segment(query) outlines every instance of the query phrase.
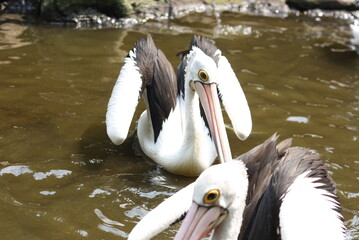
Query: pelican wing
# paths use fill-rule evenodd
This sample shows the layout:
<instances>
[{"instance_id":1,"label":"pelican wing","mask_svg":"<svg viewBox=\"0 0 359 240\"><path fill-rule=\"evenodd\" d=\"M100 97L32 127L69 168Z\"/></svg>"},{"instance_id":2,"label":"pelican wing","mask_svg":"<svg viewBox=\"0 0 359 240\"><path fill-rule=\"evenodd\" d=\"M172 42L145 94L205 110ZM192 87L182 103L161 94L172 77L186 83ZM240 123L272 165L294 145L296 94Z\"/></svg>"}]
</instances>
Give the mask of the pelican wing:
<instances>
[{"instance_id":1,"label":"pelican wing","mask_svg":"<svg viewBox=\"0 0 359 240\"><path fill-rule=\"evenodd\" d=\"M273 135L270 139L249 152L239 157L239 159L243 160L248 168L249 184L247 199L247 206L243 215L243 222L240 235L238 239L277 239L280 234L283 239L344 239L344 227L342 218L339 213L340 207L338 200L334 192L335 188L332 180L329 176L323 164L320 160L320 155L312 153L309 149L297 147L290 147L291 143L290 138L276 145L277 136Z\"/></svg>"},{"instance_id":2,"label":"pelican wing","mask_svg":"<svg viewBox=\"0 0 359 240\"><path fill-rule=\"evenodd\" d=\"M219 71L221 75L218 85L219 94L223 105L232 123L235 132L238 138L244 140L248 137L251 132L252 128L252 122L251 115L248 103L240 84L231 66L226 57L222 56L219 59L218 65Z\"/></svg>"},{"instance_id":3,"label":"pelican wing","mask_svg":"<svg viewBox=\"0 0 359 240\"><path fill-rule=\"evenodd\" d=\"M167 59L162 51L159 48L156 52L153 68L153 78L150 85L149 83L146 89L147 89L148 106L149 106L153 130L154 132L154 141L156 142L162 127L163 122L168 118L171 111L175 108L177 99L177 81L175 73L172 66Z\"/></svg>"},{"instance_id":4,"label":"pelican wing","mask_svg":"<svg viewBox=\"0 0 359 240\"><path fill-rule=\"evenodd\" d=\"M279 208L279 223L281 231L281 235L283 239L316 239L343 240L346 238L345 233L345 227L343 222L343 218L340 213L341 209L338 198L335 194L335 184L329 175L324 164L320 159L320 155L308 149L299 147L291 147L286 153L281 160L273 175L270 186L266 192L271 192L277 200ZM263 204L260 205L266 206L266 202L262 200ZM271 194L265 193L263 197ZM296 227L301 226L302 230Z\"/></svg>"},{"instance_id":5,"label":"pelican wing","mask_svg":"<svg viewBox=\"0 0 359 240\"><path fill-rule=\"evenodd\" d=\"M113 89L108 105L106 117L107 133L114 144L121 144L127 137L130 125L139 100L145 88L150 85L153 79L153 71L155 59L157 53L157 49L150 35L148 35L146 39L142 38L135 43L135 47L129 53L125 59L123 67L122 67L118 78Z\"/></svg>"},{"instance_id":6,"label":"pelican wing","mask_svg":"<svg viewBox=\"0 0 359 240\"><path fill-rule=\"evenodd\" d=\"M106 119L107 133L109 137L114 144L118 145L124 142L127 137L130 125L139 100L141 92L142 86L142 81L140 71L137 65L136 60L136 47L130 51L128 57L125 58L124 63L119 76L114 86L107 108Z\"/></svg>"},{"instance_id":7,"label":"pelican wing","mask_svg":"<svg viewBox=\"0 0 359 240\"><path fill-rule=\"evenodd\" d=\"M274 134L262 144L259 145L254 148L246 153L240 156L236 159L240 160L244 162L247 168L249 184L246 202L247 206L246 207L243 216L243 220L241 228L241 234L239 239L243 239L244 234L247 230L250 225L251 218L255 210L257 205L263 194L266 190L272 177L274 169L278 166L281 157L284 153L291 145L291 139L285 140L277 145L278 134Z\"/></svg>"},{"instance_id":8,"label":"pelican wing","mask_svg":"<svg viewBox=\"0 0 359 240\"><path fill-rule=\"evenodd\" d=\"M155 139L155 142L162 128L162 124L176 104L177 88L176 77L173 68L161 50L157 49L150 35L145 39L141 39L136 42L134 49L130 51L120 72L120 74L113 89L111 97L109 101L106 117L107 133L114 144L121 144L127 137L130 125L139 100L139 99L146 89L145 100L150 112Z\"/></svg>"}]
</instances>

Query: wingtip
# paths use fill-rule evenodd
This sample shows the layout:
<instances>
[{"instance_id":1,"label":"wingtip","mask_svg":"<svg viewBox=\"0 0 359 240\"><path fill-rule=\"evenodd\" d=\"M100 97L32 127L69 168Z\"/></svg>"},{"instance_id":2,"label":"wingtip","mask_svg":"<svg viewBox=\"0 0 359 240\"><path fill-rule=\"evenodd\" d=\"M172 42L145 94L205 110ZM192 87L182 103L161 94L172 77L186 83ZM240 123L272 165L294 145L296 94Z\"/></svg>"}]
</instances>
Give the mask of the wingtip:
<instances>
[{"instance_id":1,"label":"wingtip","mask_svg":"<svg viewBox=\"0 0 359 240\"><path fill-rule=\"evenodd\" d=\"M119 145L123 143L126 140L128 132L128 129L121 129L118 127L122 125L120 124L114 124L116 123L115 119L112 118L111 114L108 112L106 116L106 130L107 134L110 139L115 145Z\"/></svg>"},{"instance_id":2,"label":"wingtip","mask_svg":"<svg viewBox=\"0 0 359 240\"><path fill-rule=\"evenodd\" d=\"M126 137L120 136L118 134L114 134L112 131L108 130L107 131L108 136L112 142L116 145L120 145L125 141Z\"/></svg>"},{"instance_id":3,"label":"wingtip","mask_svg":"<svg viewBox=\"0 0 359 240\"><path fill-rule=\"evenodd\" d=\"M249 136L250 135L252 130L252 126L251 122L249 123L246 124L246 125L242 123L242 125L241 125L239 130L238 127L236 127L234 128L236 136L241 140L246 140Z\"/></svg>"},{"instance_id":4,"label":"wingtip","mask_svg":"<svg viewBox=\"0 0 359 240\"><path fill-rule=\"evenodd\" d=\"M239 139L243 141L247 139L249 137L250 133L249 134L237 133L236 134L236 135Z\"/></svg>"}]
</instances>

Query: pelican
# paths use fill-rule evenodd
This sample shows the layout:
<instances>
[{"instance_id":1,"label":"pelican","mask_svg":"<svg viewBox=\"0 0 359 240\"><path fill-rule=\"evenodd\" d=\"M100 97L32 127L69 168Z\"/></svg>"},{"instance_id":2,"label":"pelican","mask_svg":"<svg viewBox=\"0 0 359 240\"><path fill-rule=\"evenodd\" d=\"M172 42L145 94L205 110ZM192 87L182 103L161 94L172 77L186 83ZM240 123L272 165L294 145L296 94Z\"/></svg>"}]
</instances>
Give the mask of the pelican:
<instances>
[{"instance_id":1,"label":"pelican","mask_svg":"<svg viewBox=\"0 0 359 240\"><path fill-rule=\"evenodd\" d=\"M195 182L184 188L167 199L143 218L134 228L129 235L129 240L149 239L178 221L184 220L175 238L177 240L194 240L201 239L211 233L211 239L222 240L246 239L251 240L257 239L266 240L278 239L289 240L316 240L320 239L333 240L345 240L345 229L340 211L340 205L335 192L334 183L329 176L319 156L308 149L299 147L291 147L291 138L276 144L278 135L274 135L266 141L233 161L211 166L202 173Z\"/></svg>"},{"instance_id":2,"label":"pelican","mask_svg":"<svg viewBox=\"0 0 359 240\"><path fill-rule=\"evenodd\" d=\"M242 89L234 72L226 57L224 57L211 40L195 35L191 41L189 49L178 54L181 60L177 70L177 78L171 65L162 51L155 46L152 36L148 35L146 39L144 38L137 41L125 60L109 100L106 117L107 134L114 144L122 144L127 137L130 125L139 100L142 96L147 108L140 116L137 126L137 136L143 153L172 173L190 176L197 176L212 164L217 156L221 162L228 161L232 159L220 105L221 101L230 119L236 134L242 140L246 139L250 133L252 128L251 116L248 104Z\"/></svg>"}]
</instances>

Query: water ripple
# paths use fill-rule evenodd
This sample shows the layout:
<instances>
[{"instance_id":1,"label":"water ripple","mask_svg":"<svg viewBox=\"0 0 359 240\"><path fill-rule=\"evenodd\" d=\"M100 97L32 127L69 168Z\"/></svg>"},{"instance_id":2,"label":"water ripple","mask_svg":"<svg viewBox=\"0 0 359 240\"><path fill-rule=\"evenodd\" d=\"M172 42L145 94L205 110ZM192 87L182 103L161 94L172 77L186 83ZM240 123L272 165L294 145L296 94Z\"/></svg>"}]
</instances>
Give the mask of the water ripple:
<instances>
[{"instance_id":1,"label":"water ripple","mask_svg":"<svg viewBox=\"0 0 359 240\"><path fill-rule=\"evenodd\" d=\"M290 122L304 123L308 123L309 121L310 120L306 117L300 116L291 116L286 119L286 120Z\"/></svg>"},{"instance_id":2,"label":"water ripple","mask_svg":"<svg viewBox=\"0 0 359 240\"><path fill-rule=\"evenodd\" d=\"M83 104L83 101L77 97L67 94L52 92L41 92L43 93L39 93L39 94L41 98L50 102L54 102L66 105L79 105Z\"/></svg>"},{"instance_id":3,"label":"water ripple","mask_svg":"<svg viewBox=\"0 0 359 240\"><path fill-rule=\"evenodd\" d=\"M40 191L40 194L45 195L45 196L52 195L56 194L56 191Z\"/></svg>"},{"instance_id":4,"label":"water ripple","mask_svg":"<svg viewBox=\"0 0 359 240\"><path fill-rule=\"evenodd\" d=\"M59 169L54 169L47 172L35 172L30 169L29 166L23 165L15 165L13 166L8 166L0 170L0 176L2 176L5 174L9 174L17 177L21 175L28 174L32 174L33 172L33 176L35 180L42 180L50 176L54 176L56 178L62 178L72 173L73 172L69 170Z\"/></svg>"},{"instance_id":5,"label":"water ripple","mask_svg":"<svg viewBox=\"0 0 359 240\"><path fill-rule=\"evenodd\" d=\"M90 198L94 198L95 196L100 195L104 196L107 195L111 195L111 192L106 190L99 189L95 189L89 196Z\"/></svg>"},{"instance_id":6,"label":"water ripple","mask_svg":"<svg viewBox=\"0 0 359 240\"><path fill-rule=\"evenodd\" d=\"M0 170L0 176L3 176L5 174L10 174L15 176L19 176L23 174L29 173L33 173L33 171L29 169L29 167L25 165L17 165L15 166L9 166L4 168Z\"/></svg>"},{"instance_id":7,"label":"water ripple","mask_svg":"<svg viewBox=\"0 0 359 240\"><path fill-rule=\"evenodd\" d=\"M127 217L131 218L138 217L140 219L144 217L149 211L148 211L143 208L139 206L136 206L130 210L125 213Z\"/></svg>"},{"instance_id":8,"label":"water ripple","mask_svg":"<svg viewBox=\"0 0 359 240\"><path fill-rule=\"evenodd\" d=\"M94 212L100 220L102 220L105 224L112 225L120 226L124 226L125 225L117 221L112 220L107 217L103 214L101 210L97 209L94 209Z\"/></svg>"},{"instance_id":9,"label":"water ripple","mask_svg":"<svg viewBox=\"0 0 359 240\"><path fill-rule=\"evenodd\" d=\"M87 231L83 230L76 230L75 232L79 234L80 236L84 237L88 237L88 235L89 235Z\"/></svg>"},{"instance_id":10,"label":"water ripple","mask_svg":"<svg viewBox=\"0 0 359 240\"><path fill-rule=\"evenodd\" d=\"M100 224L99 223L98 228L105 232L114 234L114 235L126 238L128 237L128 234L123 231L116 228L115 227L104 224Z\"/></svg>"},{"instance_id":11,"label":"water ripple","mask_svg":"<svg viewBox=\"0 0 359 240\"><path fill-rule=\"evenodd\" d=\"M62 178L66 176L71 174L73 172L69 170L63 170L59 169L57 170L51 170L47 172L38 172L34 173L34 176L35 180L42 180L50 176L53 176L57 178Z\"/></svg>"}]
</instances>

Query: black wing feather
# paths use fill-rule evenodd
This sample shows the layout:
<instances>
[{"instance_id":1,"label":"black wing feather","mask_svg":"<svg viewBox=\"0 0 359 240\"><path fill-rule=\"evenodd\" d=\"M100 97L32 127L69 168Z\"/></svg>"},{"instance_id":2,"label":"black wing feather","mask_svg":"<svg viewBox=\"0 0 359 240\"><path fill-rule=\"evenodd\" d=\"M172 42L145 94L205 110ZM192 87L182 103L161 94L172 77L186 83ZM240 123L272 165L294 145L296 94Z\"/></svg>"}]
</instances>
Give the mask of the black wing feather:
<instances>
[{"instance_id":1,"label":"black wing feather","mask_svg":"<svg viewBox=\"0 0 359 240\"><path fill-rule=\"evenodd\" d=\"M278 166L280 158L288 148L291 144L291 139L285 140L277 145L276 141L279 135L275 134L261 144L244 154L236 158L244 162L247 168L248 177L249 183L246 204L247 205L244 211L242 225L241 229L241 233L238 239L244 239L245 233L250 225L252 216L254 213L258 203L266 190L272 177L275 168Z\"/></svg>"},{"instance_id":2,"label":"black wing feather","mask_svg":"<svg viewBox=\"0 0 359 240\"><path fill-rule=\"evenodd\" d=\"M324 184L318 188L324 189L334 195L330 195L337 204L334 210L340 212L340 208L338 199L335 195L335 186L334 182L330 177L323 163L320 159L320 155L315 153L308 149L299 147L290 147L291 143L290 139L285 140L277 145L275 143L278 136L274 135L264 143L251 150L253 154L258 153L252 158L246 154L242 157L245 162L248 169L250 187L247 199L250 207L245 209L241 231L238 239L264 240L268 239L281 239L279 223L279 212L283 197L298 176L308 171L310 171L306 177L314 178L318 178L317 182ZM271 176L269 180L261 177L263 171ZM268 158L262 154L272 156Z\"/></svg>"},{"instance_id":3,"label":"black wing feather","mask_svg":"<svg viewBox=\"0 0 359 240\"><path fill-rule=\"evenodd\" d=\"M176 76L172 67L172 66L160 49L157 49L152 38L149 34L146 39L141 39L135 44L136 52L136 62L142 77L143 84L142 87L142 93L146 88L147 92L147 98L154 134L154 141L156 142L160 132L162 129L163 122L167 119L172 109L174 109L176 105L177 93L177 87Z\"/></svg>"}]
</instances>

